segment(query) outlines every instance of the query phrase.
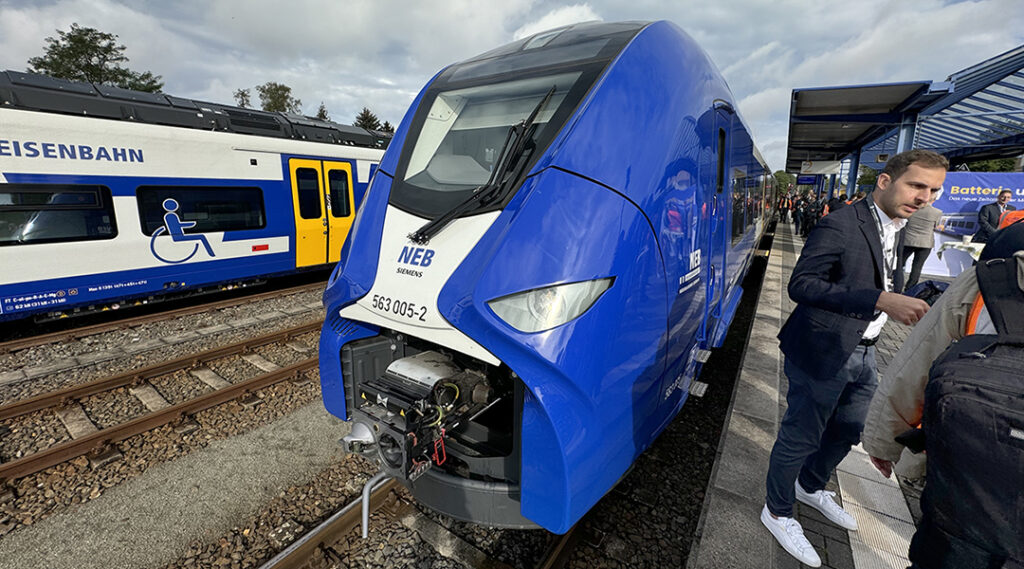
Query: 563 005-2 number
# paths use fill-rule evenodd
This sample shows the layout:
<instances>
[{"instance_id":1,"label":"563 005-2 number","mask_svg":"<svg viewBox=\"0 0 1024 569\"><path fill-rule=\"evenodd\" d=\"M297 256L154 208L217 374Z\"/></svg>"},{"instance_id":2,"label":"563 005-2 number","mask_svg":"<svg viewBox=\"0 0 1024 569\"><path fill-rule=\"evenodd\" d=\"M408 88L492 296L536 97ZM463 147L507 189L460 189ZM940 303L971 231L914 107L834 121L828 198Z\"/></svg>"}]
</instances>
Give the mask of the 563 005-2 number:
<instances>
[{"instance_id":1,"label":"563 005-2 number","mask_svg":"<svg viewBox=\"0 0 1024 569\"><path fill-rule=\"evenodd\" d=\"M413 320L426 322L427 307L403 300L399 299L395 299L381 295L373 295L371 302L372 308L379 311L404 317Z\"/></svg>"}]
</instances>

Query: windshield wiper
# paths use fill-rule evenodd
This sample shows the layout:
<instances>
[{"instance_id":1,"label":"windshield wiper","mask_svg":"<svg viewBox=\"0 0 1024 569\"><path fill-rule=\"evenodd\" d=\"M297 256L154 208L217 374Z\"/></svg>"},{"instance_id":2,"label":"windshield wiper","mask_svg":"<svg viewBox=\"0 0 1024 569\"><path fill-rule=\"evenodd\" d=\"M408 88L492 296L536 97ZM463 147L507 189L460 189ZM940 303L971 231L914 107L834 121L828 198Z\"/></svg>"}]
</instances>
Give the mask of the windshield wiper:
<instances>
[{"instance_id":1,"label":"windshield wiper","mask_svg":"<svg viewBox=\"0 0 1024 569\"><path fill-rule=\"evenodd\" d=\"M417 245L427 245L430 239L442 230L453 220L475 207L488 205L503 197L513 181L517 179L525 167L526 161L522 159L528 148L532 149L531 142L536 128L535 119L556 91L556 85L552 87L527 118L512 126L500 151L498 160L487 181L482 185L475 188L470 196L446 212L424 225L407 237Z\"/></svg>"}]
</instances>

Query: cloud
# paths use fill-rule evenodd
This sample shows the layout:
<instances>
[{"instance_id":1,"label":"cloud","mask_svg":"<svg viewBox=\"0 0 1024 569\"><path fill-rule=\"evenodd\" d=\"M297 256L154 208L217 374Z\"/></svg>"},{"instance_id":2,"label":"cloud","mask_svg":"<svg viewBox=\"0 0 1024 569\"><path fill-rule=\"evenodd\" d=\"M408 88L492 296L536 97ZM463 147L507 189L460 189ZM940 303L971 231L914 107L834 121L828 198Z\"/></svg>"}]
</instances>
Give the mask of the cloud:
<instances>
[{"instance_id":1,"label":"cloud","mask_svg":"<svg viewBox=\"0 0 1024 569\"><path fill-rule=\"evenodd\" d=\"M589 4L583 3L559 8L552 10L536 20L523 25L513 33L513 39L517 40L548 30L576 23L601 19Z\"/></svg>"},{"instance_id":2,"label":"cloud","mask_svg":"<svg viewBox=\"0 0 1024 569\"><path fill-rule=\"evenodd\" d=\"M533 33L585 20L671 20L693 36L722 72L771 167L781 167L785 158L784 140L788 132L789 94L793 88L918 80L943 80L947 75L1024 43L1024 14L1017 0L944 0L835 2L739 0L588 0L584 1L536 0L413 2L402 0L347 2L293 0L284 11L276 0L136 0L0 0L0 69L24 70L28 58L43 54L44 39L76 23L116 34L126 47L130 68L162 74L168 94L231 104L233 91L275 80L289 85L311 115L323 100L333 119L350 122L365 105L381 118L397 125L416 94L441 68Z\"/></svg>"}]
</instances>

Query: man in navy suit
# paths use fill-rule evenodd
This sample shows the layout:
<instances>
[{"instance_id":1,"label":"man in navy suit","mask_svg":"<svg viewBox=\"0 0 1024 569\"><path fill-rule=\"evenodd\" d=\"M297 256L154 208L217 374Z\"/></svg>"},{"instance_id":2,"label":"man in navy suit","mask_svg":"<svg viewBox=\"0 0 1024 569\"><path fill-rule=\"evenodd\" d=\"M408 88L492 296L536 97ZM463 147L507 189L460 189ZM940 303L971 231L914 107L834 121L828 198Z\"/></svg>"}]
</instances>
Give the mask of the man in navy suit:
<instances>
[{"instance_id":1,"label":"man in navy suit","mask_svg":"<svg viewBox=\"0 0 1024 569\"><path fill-rule=\"evenodd\" d=\"M874 345L888 316L908 325L916 323L929 309L924 301L893 292L893 277L898 263L897 234L912 214L926 205L941 188L949 163L944 157L928 150L910 150L889 159L870 197L823 218L809 235L789 282L788 293L797 305L778 335L788 381L787 406L771 455L767 479L767 500L760 519L788 553L810 566L819 567L821 562L792 513L796 499L816 509L832 521L849 530L857 530L856 520L833 500L834 493L823 490L833 470L859 441L868 408L877 383Z\"/></svg>"},{"instance_id":2,"label":"man in navy suit","mask_svg":"<svg viewBox=\"0 0 1024 569\"><path fill-rule=\"evenodd\" d=\"M972 240L979 243L985 243L998 228L1002 215L1008 211L1016 211L1015 206L1008 204L1012 195L1011 190L1001 190L998 195L996 202L984 206L980 209L978 218L979 228Z\"/></svg>"}]
</instances>

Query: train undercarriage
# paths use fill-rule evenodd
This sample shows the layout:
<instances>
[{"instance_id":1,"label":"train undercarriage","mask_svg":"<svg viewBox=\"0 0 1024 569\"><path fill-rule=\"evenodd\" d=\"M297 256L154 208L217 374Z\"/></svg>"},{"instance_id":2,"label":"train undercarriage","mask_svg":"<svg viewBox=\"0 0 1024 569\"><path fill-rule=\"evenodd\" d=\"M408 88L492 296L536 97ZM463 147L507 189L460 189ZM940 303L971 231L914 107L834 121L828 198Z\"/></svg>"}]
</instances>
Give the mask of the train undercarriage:
<instances>
[{"instance_id":1,"label":"train undercarriage","mask_svg":"<svg viewBox=\"0 0 1024 569\"><path fill-rule=\"evenodd\" d=\"M497 527L528 528L538 527L519 513L520 425L524 384L505 366L495 366L398 332L382 329L380 335L345 344L340 353L352 431L341 441L346 450L377 462L382 472L406 485L420 503L454 518Z\"/></svg>"}]
</instances>

